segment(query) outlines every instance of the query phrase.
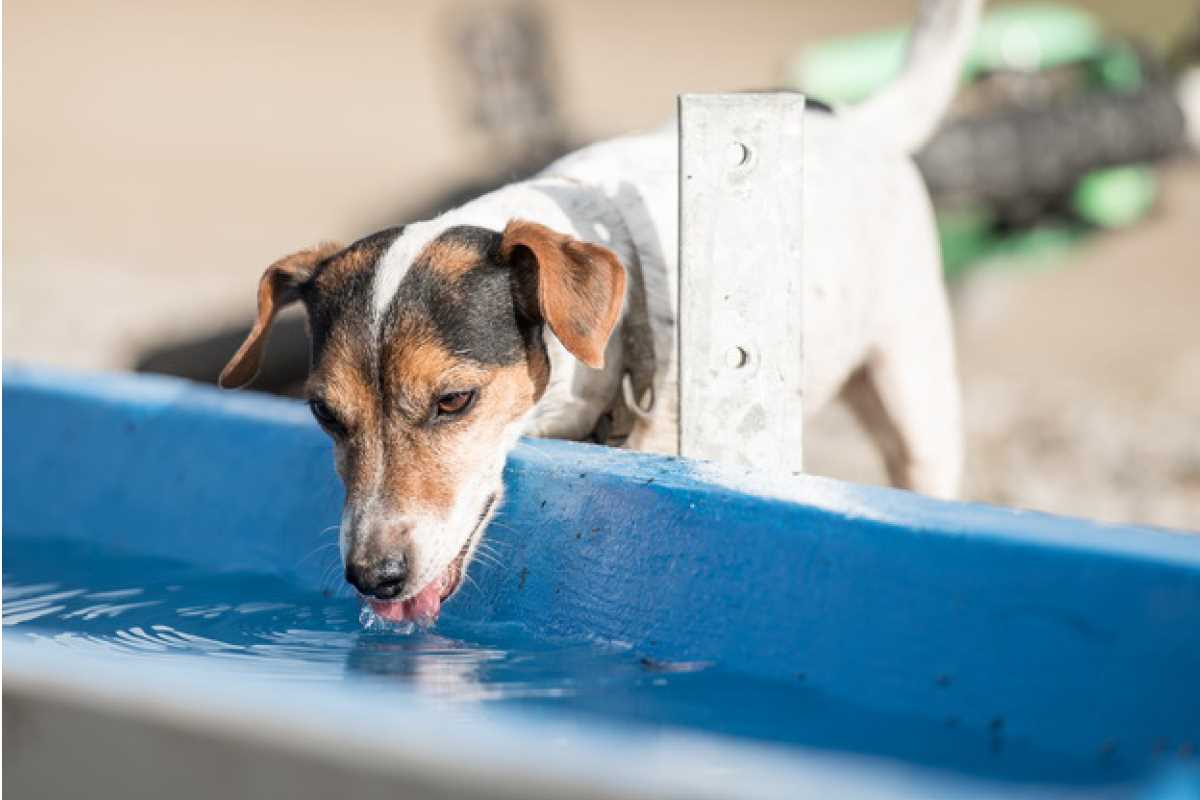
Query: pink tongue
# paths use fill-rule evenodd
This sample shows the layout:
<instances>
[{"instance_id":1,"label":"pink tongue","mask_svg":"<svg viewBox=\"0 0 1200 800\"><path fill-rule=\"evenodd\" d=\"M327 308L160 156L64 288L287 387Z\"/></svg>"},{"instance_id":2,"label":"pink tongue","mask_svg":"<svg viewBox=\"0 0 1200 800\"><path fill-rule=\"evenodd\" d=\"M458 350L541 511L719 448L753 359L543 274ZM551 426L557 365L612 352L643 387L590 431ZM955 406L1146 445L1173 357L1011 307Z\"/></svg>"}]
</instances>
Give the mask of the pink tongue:
<instances>
[{"instance_id":1,"label":"pink tongue","mask_svg":"<svg viewBox=\"0 0 1200 800\"><path fill-rule=\"evenodd\" d=\"M392 602L373 600L369 601L372 610L380 617L392 622L412 621L422 625L430 625L435 622L440 611L443 580L433 580L425 589L413 597L402 602Z\"/></svg>"}]
</instances>

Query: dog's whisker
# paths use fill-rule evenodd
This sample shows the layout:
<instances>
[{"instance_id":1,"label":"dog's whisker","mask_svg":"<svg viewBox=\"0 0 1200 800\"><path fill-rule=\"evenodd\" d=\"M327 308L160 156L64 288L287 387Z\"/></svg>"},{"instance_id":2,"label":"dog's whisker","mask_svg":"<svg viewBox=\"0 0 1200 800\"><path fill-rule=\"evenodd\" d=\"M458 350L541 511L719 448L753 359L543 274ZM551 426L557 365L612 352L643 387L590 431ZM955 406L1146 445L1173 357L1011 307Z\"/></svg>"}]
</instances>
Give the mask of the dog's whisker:
<instances>
[{"instance_id":1,"label":"dog's whisker","mask_svg":"<svg viewBox=\"0 0 1200 800\"><path fill-rule=\"evenodd\" d=\"M467 573L463 573L462 578L463 582L468 585L475 590L481 592L482 590L480 586L476 580L471 576Z\"/></svg>"},{"instance_id":2,"label":"dog's whisker","mask_svg":"<svg viewBox=\"0 0 1200 800\"><path fill-rule=\"evenodd\" d=\"M476 555L486 555L489 559L498 560L503 558L503 554L491 547L483 547L481 543L476 550Z\"/></svg>"},{"instance_id":3,"label":"dog's whisker","mask_svg":"<svg viewBox=\"0 0 1200 800\"><path fill-rule=\"evenodd\" d=\"M345 585L342 581L339 586L338 580L339 576L340 559L327 565L323 570L321 579L319 583L323 591L335 592Z\"/></svg>"},{"instance_id":4,"label":"dog's whisker","mask_svg":"<svg viewBox=\"0 0 1200 800\"><path fill-rule=\"evenodd\" d=\"M502 529L511 532L515 534L520 534L521 530L517 528L510 525L492 520L491 525L497 526Z\"/></svg>"},{"instance_id":5,"label":"dog's whisker","mask_svg":"<svg viewBox=\"0 0 1200 800\"><path fill-rule=\"evenodd\" d=\"M339 598L347 596L351 588L348 583L343 580L340 580L338 575L335 571L328 580L323 590L335 598Z\"/></svg>"},{"instance_id":6,"label":"dog's whisker","mask_svg":"<svg viewBox=\"0 0 1200 800\"><path fill-rule=\"evenodd\" d=\"M486 551L485 553L486 557L493 562L498 564L506 562L509 560L504 554L492 551Z\"/></svg>"},{"instance_id":7,"label":"dog's whisker","mask_svg":"<svg viewBox=\"0 0 1200 800\"><path fill-rule=\"evenodd\" d=\"M297 562L298 565L302 565L315 556L329 549L329 548L337 546L338 542L326 542L316 547Z\"/></svg>"},{"instance_id":8,"label":"dog's whisker","mask_svg":"<svg viewBox=\"0 0 1200 800\"><path fill-rule=\"evenodd\" d=\"M484 564L493 567L502 567L502 562L495 555L488 553L482 553L477 551L474 557Z\"/></svg>"},{"instance_id":9,"label":"dog's whisker","mask_svg":"<svg viewBox=\"0 0 1200 800\"><path fill-rule=\"evenodd\" d=\"M501 552L512 547L512 542L507 542L490 539L486 539L479 542L481 546L485 547L491 551ZM507 525L501 523L504 528L513 529Z\"/></svg>"}]
</instances>

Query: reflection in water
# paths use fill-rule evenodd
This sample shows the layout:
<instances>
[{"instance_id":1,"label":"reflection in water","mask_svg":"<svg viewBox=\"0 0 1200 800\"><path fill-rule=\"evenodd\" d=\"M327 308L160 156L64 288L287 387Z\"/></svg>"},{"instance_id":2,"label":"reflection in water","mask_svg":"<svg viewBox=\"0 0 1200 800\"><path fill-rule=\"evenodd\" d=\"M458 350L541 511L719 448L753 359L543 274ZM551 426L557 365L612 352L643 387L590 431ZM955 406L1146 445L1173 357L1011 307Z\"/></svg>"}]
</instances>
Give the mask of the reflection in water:
<instances>
[{"instance_id":1,"label":"reflection in water","mask_svg":"<svg viewBox=\"0 0 1200 800\"><path fill-rule=\"evenodd\" d=\"M626 648L606 647L590 642L533 640L517 626L485 626L482 631L447 621L439 632L417 631L405 635L378 625L361 627L357 605L350 598L321 596L271 577L199 574L187 566L160 560L109 554L76 543L11 540L6 542L3 617L7 633L61 648L141 658L169 657L180 652L206 656L271 679L340 680L362 677L395 681L441 699L467 702L564 697L578 688L579 681L567 674L600 657L631 661Z\"/></svg>"},{"instance_id":2,"label":"reflection in water","mask_svg":"<svg viewBox=\"0 0 1200 800\"><path fill-rule=\"evenodd\" d=\"M481 704L496 703L570 714L560 720L600 719L656 727L683 727L772 742L888 756L995 778L1091 783L1133 775L1145 765L1124 750L1125 761L1040 752L1028 741L1006 737L982 721L899 716L861 709L821 692L804 679L768 681L723 671L719 663L665 661L621 643L550 637L515 623L472 623L445 616L434 632L420 630L409 635L361 627L357 603L350 598L323 595L274 576L211 572L175 562L116 553L77 543L21 539L6 532L4 544L3 619L6 638L19 637L45 647L98 652L112 658L171 659L182 653L209 658L246 675L272 680L345 682L358 680L386 701L390 687L404 686L445 702L454 714L474 715Z\"/></svg>"},{"instance_id":3,"label":"reflection in water","mask_svg":"<svg viewBox=\"0 0 1200 800\"><path fill-rule=\"evenodd\" d=\"M460 643L440 636L424 633L417 636L378 637L365 635L358 637L346 660L346 672L400 679L428 694L445 699L469 701L502 699L510 694L511 687L485 683L486 668L490 662L497 662L507 658L505 651L488 648L467 648Z\"/></svg>"}]
</instances>

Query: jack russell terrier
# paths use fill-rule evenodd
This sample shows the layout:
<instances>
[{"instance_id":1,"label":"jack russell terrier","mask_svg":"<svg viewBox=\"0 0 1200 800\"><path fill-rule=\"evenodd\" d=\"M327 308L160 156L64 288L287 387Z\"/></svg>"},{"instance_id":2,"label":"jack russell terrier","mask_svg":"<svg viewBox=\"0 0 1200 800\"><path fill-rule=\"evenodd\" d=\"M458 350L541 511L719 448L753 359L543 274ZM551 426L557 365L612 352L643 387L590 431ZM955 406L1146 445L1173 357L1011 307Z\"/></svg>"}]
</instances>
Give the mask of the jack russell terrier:
<instances>
[{"instance_id":1,"label":"jack russell terrier","mask_svg":"<svg viewBox=\"0 0 1200 800\"><path fill-rule=\"evenodd\" d=\"M312 360L307 392L314 417L335 442L335 465L347 489L339 539L347 580L385 620L432 622L444 601L455 592L500 498L505 457L522 435L583 439L616 403L633 406L630 448L671 452L675 447L677 408L675 349L678 196L676 128L673 124L655 132L602 142L564 157L530 180L508 185L434 219L381 231L346 247L326 243L285 257L268 267L259 284L257 322L220 377L222 387L241 387L256 377L271 320L282 307L300 300L309 318ZM872 99L833 114L809 113L806 128L804 321L806 409L814 412L840 393L873 437L895 485L946 498L956 491L962 460L959 401L951 327L931 206L921 178L909 157L930 136L954 93L981 0L923 0L904 67L897 79ZM652 412L639 407L652 396Z\"/></svg>"}]
</instances>

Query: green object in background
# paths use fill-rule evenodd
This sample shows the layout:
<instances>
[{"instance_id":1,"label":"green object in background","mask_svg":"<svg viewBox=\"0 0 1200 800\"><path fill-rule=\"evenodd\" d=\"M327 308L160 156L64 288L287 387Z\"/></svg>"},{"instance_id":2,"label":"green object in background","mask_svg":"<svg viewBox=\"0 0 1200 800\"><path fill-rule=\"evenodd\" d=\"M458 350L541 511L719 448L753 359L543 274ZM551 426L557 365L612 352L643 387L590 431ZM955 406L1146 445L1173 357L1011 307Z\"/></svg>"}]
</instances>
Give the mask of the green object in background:
<instances>
[{"instance_id":1,"label":"green object in background","mask_svg":"<svg viewBox=\"0 0 1200 800\"><path fill-rule=\"evenodd\" d=\"M1090 59L1103 47L1105 39L1101 26L1091 14L1069 6L1053 4L1008 5L989 11L984 17L967 64L968 74L972 76L982 71L1007 69L1029 71L1044 70Z\"/></svg>"},{"instance_id":2,"label":"green object in background","mask_svg":"<svg viewBox=\"0 0 1200 800\"><path fill-rule=\"evenodd\" d=\"M992 229L994 221L991 215L981 210L955 211L939 212L936 218L943 260L944 272L948 279L956 277L964 271L971 263L981 259L986 255L992 243Z\"/></svg>"},{"instance_id":3,"label":"green object in background","mask_svg":"<svg viewBox=\"0 0 1200 800\"><path fill-rule=\"evenodd\" d=\"M980 262L1027 262L1032 266L1043 265L1084 236L1088 225L1110 229L1131 224L1145 217L1155 202L1156 176L1147 166L1135 165L1094 170L1081 178L1069 197L1075 220L1045 220L1030 229L999 229L996 218L987 208L938 208L937 219L946 276L953 280ZM964 81L992 71L1036 72L1071 65L1083 66L1091 88L1101 91L1136 91L1143 83L1142 62L1136 49L1124 41L1107 39L1097 19L1081 9L1050 3L1032 3L991 9L984 17L964 68ZM905 27L831 41L809 49L789 64L788 81L812 96L837 105L860 101L890 81L901 69L909 29Z\"/></svg>"},{"instance_id":4,"label":"green object in background","mask_svg":"<svg viewBox=\"0 0 1200 800\"><path fill-rule=\"evenodd\" d=\"M1118 41L1110 44L1097 60L1095 67L1095 74L1100 85L1109 89L1131 91L1141 86L1143 82L1143 70L1141 61L1135 49L1127 43Z\"/></svg>"},{"instance_id":5,"label":"green object in background","mask_svg":"<svg viewBox=\"0 0 1200 800\"><path fill-rule=\"evenodd\" d=\"M1092 171L1081 179L1072 193L1071 201L1076 214L1085 221L1097 226L1110 229L1128 225L1145 217L1153 205L1158 184L1153 172L1148 166L1128 165Z\"/></svg>"},{"instance_id":6,"label":"green object in background","mask_svg":"<svg viewBox=\"0 0 1200 800\"><path fill-rule=\"evenodd\" d=\"M1048 223L1000 236L993 232L994 219L984 211L955 211L938 214L937 224L942 252L945 277L952 282L983 262L1038 268L1056 265L1054 258L1076 244L1087 232L1083 224L1065 222Z\"/></svg>"},{"instance_id":7,"label":"green object in background","mask_svg":"<svg viewBox=\"0 0 1200 800\"><path fill-rule=\"evenodd\" d=\"M1000 260L1033 268L1055 268L1061 263L1057 258L1075 245L1086 235L1086 226L1076 223L1048 223L1007 236L993 239L986 255L987 260Z\"/></svg>"},{"instance_id":8,"label":"green object in background","mask_svg":"<svg viewBox=\"0 0 1200 800\"><path fill-rule=\"evenodd\" d=\"M801 88L806 94L834 105L857 102L871 94L876 88L885 84L898 73L903 61L907 29L896 29L836 39L809 49L791 62L788 68L788 83Z\"/></svg>"},{"instance_id":9,"label":"green object in background","mask_svg":"<svg viewBox=\"0 0 1200 800\"><path fill-rule=\"evenodd\" d=\"M1048 264L1048 258L1063 252L1086 235L1088 225L1111 229L1127 226L1145 217L1153 207L1158 183L1152 169L1142 166L1121 166L1091 172L1081 179L1071 198L1071 205L1081 223L1047 222L1032 228L999 235L994 231L995 217L981 209L942 210L936 216L946 278L952 280L959 277L975 265L985 261L1023 262L1030 266Z\"/></svg>"},{"instance_id":10,"label":"green object in background","mask_svg":"<svg viewBox=\"0 0 1200 800\"><path fill-rule=\"evenodd\" d=\"M1100 26L1090 14L1067 6L1051 4L1030 4L1000 7L985 14L965 67L967 78L986 71L1008 69L1035 71L1094 58L1103 48L1104 38ZM810 49L792 61L788 69L788 81L814 97L835 104L852 103L865 98L896 75L902 65L909 28L902 27L874 33L836 39Z\"/></svg>"}]
</instances>

